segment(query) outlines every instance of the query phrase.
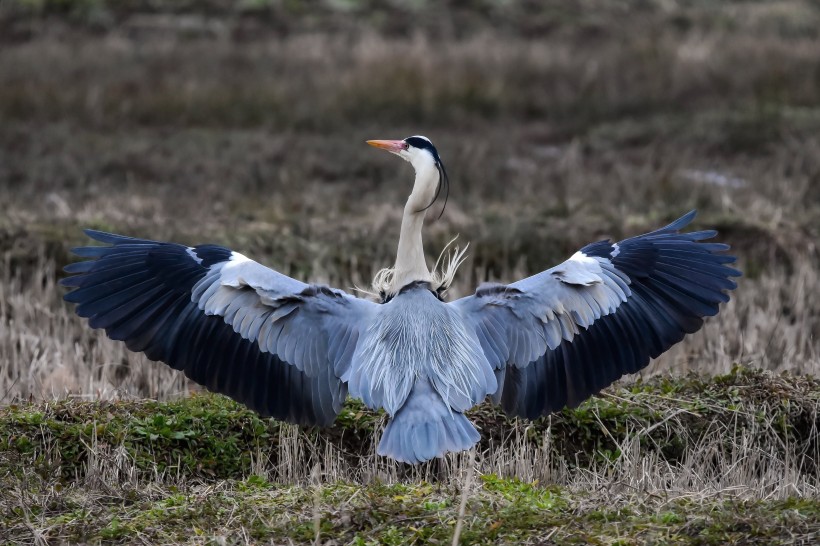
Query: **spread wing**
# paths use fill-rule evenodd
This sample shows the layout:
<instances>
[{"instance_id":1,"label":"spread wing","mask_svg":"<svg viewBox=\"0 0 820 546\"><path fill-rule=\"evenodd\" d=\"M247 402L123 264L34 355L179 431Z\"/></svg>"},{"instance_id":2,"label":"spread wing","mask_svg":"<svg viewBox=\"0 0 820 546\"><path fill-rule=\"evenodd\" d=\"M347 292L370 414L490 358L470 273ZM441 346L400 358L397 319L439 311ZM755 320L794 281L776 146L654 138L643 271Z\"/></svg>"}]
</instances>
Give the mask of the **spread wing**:
<instances>
[{"instance_id":1,"label":"spread wing","mask_svg":"<svg viewBox=\"0 0 820 546\"><path fill-rule=\"evenodd\" d=\"M714 231L679 233L696 216L693 211L664 228L613 244L605 240L589 245L558 266L512 284L480 287L474 295L452 302L474 328L487 358L497 370L499 389L493 397L510 414L531 418L576 405L624 375L638 371L689 333L695 332L703 325L703 317L717 315L719 303L730 300L726 292L737 287L731 278L741 273L726 265L735 261L734 257L721 254L730 248L725 244L700 242L716 235Z\"/></svg>"},{"instance_id":2,"label":"spread wing","mask_svg":"<svg viewBox=\"0 0 820 546\"><path fill-rule=\"evenodd\" d=\"M338 378L348 369L360 333L376 305L332 288L306 284L272 270L226 248L214 245L189 246L145 240L87 230L86 235L107 245L73 249L76 255L91 259L66 266L66 272L75 274L60 281L65 286L75 287L64 299L77 305L76 314L89 319L90 326L104 329L110 338L124 341L131 351L144 352L150 360L161 360L211 390L225 394L262 414L295 423L327 425L335 419L347 394L347 385Z\"/></svg>"}]
</instances>

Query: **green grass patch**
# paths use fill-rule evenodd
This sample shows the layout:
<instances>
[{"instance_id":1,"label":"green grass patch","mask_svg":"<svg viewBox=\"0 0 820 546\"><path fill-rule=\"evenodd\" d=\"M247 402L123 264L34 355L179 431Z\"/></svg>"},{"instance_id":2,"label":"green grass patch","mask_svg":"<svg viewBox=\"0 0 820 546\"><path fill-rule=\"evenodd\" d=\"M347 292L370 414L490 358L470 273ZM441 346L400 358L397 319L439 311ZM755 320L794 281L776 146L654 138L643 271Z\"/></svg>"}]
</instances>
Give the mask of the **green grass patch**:
<instances>
[{"instance_id":1,"label":"green grass patch","mask_svg":"<svg viewBox=\"0 0 820 546\"><path fill-rule=\"evenodd\" d=\"M47 474L58 468L64 479L73 481L84 474L95 446L124 450L140 472L238 480L252 474L261 457L267 466L278 467L297 451L334 448L344 464L355 467L362 458L373 457L375 433L385 416L368 410L357 401L349 400L334 426L326 429L310 428L299 429L265 418L220 395L204 394L165 403L147 401L87 402L68 400L36 404L13 404L0 410L0 468L12 473L29 464ZM569 462L570 466L588 467L616 460L626 439L637 439L644 454L655 453L673 465L683 460L688 452L716 434L727 452L744 440L765 451L790 449L800 453L814 453L819 448L815 420L820 388L816 379L775 375L737 368L732 374L709 379L668 377L612 388L574 408L531 422L508 418L496 407L485 403L468 413L482 432L481 451L508 443L515 430L536 450L546 445L552 456ZM320 462L322 453L306 453L306 461Z\"/></svg>"},{"instance_id":2,"label":"green grass patch","mask_svg":"<svg viewBox=\"0 0 820 546\"><path fill-rule=\"evenodd\" d=\"M311 544L318 534L321 541L360 545L450 544L456 526L463 487L425 483L364 486L333 482L314 487L280 486L253 479L190 483L179 487L152 483L138 490L110 489L104 494L92 488L71 486L46 498L39 482L28 484L29 506L20 508L16 494L3 497L1 519L11 540L25 540L35 528L46 539L73 542L127 543L136 536L153 543L188 543L208 541L242 541ZM467 485L467 501L461 537L461 544L532 544L550 540L564 544L632 544L641 543L718 544L762 541L768 544L785 544L818 531L820 504L816 499L791 499L771 501L749 501L708 498L677 500L661 503L637 496L617 496L549 487L488 475Z\"/></svg>"}]
</instances>

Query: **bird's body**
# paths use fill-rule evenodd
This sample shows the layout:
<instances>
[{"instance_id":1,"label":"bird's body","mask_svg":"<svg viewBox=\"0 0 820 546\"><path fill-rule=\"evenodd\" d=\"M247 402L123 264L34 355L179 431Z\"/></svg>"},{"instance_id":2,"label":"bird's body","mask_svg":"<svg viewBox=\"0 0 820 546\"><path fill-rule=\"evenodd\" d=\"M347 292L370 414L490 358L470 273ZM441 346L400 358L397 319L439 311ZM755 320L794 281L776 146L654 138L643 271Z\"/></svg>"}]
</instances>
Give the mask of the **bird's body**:
<instances>
[{"instance_id":1,"label":"bird's body","mask_svg":"<svg viewBox=\"0 0 820 546\"><path fill-rule=\"evenodd\" d=\"M355 355L356 364L343 379L347 381L350 394L363 400L368 407L385 409L393 418L383 436L380 453L402 460L426 460L443 452L467 449L479 439L478 432L462 414L498 389L491 367L482 352L475 334L464 321L458 310L440 300L427 282L415 281L406 286L392 299L378 308L366 328Z\"/></svg>"},{"instance_id":2,"label":"bird's body","mask_svg":"<svg viewBox=\"0 0 820 546\"><path fill-rule=\"evenodd\" d=\"M415 186L405 206L395 266L380 272L373 284L382 297L380 303L356 298L341 291L292 279L226 248L214 245L186 246L89 231L88 235L110 246L79 248L74 252L91 260L70 265L64 284L77 288L65 296L92 327L105 329L110 338L125 341L128 348L170 365L211 390L224 393L262 414L301 424L330 425L338 414L348 393L375 409L383 408L391 418L379 444L379 453L412 464L473 446L480 435L463 413L489 396L511 414L532 418L575 405L627 373L633 373L703 324L703 317L716 314L738 272L726 265L735 259L722 253L727 245L699 242L715 235L711 231L679 233L694 218L694 211L662 229L614 244L604 241L589 245L558 266L509 285L482 285L474 295L448 303L441 299L462 257L458 253L444 273L431 272L425 260L421 235L425 212L448 183L442 162L428 138L411 137L402 141L370 141L412 162L416 172Z\"/></svg>"}]
</instances>

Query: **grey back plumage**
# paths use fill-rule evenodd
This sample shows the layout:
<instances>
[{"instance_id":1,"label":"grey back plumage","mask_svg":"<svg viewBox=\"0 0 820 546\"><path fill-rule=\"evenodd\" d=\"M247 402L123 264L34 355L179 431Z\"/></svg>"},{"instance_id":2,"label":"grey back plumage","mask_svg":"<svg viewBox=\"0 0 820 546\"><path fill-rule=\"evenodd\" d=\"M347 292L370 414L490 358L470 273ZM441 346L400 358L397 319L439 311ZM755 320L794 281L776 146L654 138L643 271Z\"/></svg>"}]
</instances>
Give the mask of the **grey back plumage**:
<instances>
[{"instance_id":1,"label":"grey back plumage","mask_svg":"<svg viewBox=\"0 0 820 546\"><path fill-rule=\"evenodd\" d=\"M482 351L474 332L466 326L457 311L439 300L426 283L418 283L409 286L387 303L382 305L359 343L350 373L342 377L348 382L351 395L362 399L370 407L383 408L391 415L395 414L404 403L418 377L428 378L444 401L456 411L465 411L496 391L497 385L492 369Z\"/></svg>"}]
</instances>

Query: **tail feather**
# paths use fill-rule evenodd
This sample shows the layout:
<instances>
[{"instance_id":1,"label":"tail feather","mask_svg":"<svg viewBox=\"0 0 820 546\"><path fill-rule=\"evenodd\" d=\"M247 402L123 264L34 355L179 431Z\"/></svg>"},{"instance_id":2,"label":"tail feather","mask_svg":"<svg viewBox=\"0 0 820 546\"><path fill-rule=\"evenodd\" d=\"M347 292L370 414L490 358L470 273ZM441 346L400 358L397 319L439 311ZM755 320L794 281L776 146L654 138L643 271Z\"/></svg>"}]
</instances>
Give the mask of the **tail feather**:
<instances>
[{"instance_id":1,"label":"tail feather","mask_svg":"<svg viewBox=\"0 0 820 546\"><path fill-rule=\"evenodd\" d=\"M413 464L424 462L449 452L456 452L469 449L478 442L480 435L473 425L464 415L449 408L427 379L419 379L413 388L405 403L389 422L382 436L378 449L378 454Z\"/></svg>"}]
</instances>

